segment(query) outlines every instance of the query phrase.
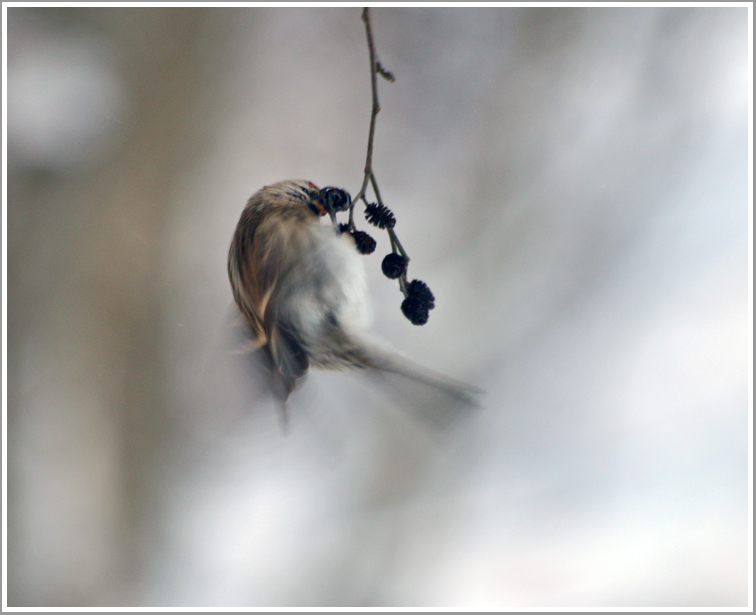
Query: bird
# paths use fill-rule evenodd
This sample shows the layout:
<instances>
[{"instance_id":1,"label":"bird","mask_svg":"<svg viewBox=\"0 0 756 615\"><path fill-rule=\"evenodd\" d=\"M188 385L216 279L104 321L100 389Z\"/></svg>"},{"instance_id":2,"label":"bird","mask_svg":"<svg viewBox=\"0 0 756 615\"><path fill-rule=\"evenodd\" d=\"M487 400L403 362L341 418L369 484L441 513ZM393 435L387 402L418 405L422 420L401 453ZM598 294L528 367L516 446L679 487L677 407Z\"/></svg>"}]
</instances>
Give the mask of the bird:
<instances>
[{"instance_id":1,"label":"bird","mask_svg":"<svg viewBox=\"0 0 756 615\"><path fill-rule=\"evenodd\" d=\"M385 381L388 376L415 383L441 394L444 409L434 412L433 423L457 414L450 409L477 406L477 389L426 369L404 357L370 329L370 309L365 269L351 234L339 232L335 214L349 209L351 198L345 190L329 187L321 189L307 180L288 180L265 186L251 196L241 214L229 248L227 266L233 298L255 348L255 355L267 372L271 393L280 401L283 424L287 423L286 402L301 378L311 369L330 370L365 370ZM320 223L323 216L329 216L332 225Z\"/></svg>"}]
</instances>

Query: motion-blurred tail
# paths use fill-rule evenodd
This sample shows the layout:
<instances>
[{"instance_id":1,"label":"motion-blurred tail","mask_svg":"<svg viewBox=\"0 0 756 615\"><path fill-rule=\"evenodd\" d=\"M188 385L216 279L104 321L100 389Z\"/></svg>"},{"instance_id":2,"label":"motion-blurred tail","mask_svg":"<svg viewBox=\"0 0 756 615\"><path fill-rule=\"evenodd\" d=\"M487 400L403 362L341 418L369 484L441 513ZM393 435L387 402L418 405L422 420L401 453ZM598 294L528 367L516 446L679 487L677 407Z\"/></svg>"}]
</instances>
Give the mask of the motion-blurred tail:
<instances>
[{"instance_id":1,"label":"motion-blurred tail","mask_svg":"<svg viewBox=\"0 0 756 615\"><path fill-rule=\"evenodd\" d=\"M427 369L396 353L380 349L370 353L373 361L366 374L373 380L388 387L398 398L403 407L426 424L442 429L467 416L480 405L478 399L483 394L481 390Z\"/></svg>"}]
</instances>

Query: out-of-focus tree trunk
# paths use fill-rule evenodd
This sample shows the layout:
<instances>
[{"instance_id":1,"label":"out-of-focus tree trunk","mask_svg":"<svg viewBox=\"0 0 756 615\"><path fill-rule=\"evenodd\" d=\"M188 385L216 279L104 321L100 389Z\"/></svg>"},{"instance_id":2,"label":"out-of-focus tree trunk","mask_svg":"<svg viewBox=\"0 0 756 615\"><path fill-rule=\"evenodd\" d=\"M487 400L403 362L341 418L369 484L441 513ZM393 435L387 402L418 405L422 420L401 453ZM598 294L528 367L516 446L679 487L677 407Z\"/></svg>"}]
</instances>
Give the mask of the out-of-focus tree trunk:
<instances>
[{"instance_id":1,"label":"out-of-focus tree trunk","mask_svg":"<svg viewBox=\"0 0 756 615\"><path fill-rule=\"evenodd\" d=\"M24 36L56 38L83 27L105 33L120 44L113 61L129 98L131 114L120 119L122 144L115 155L69 174L41 169L22 169L8 177L9 260L8 275L9 368L8 415L9 433L9 605L80 606L109 603L115 595L126 604L144 566L145 540L154 536L155 501L152 489L156 462L166 441L169 423L163 385L166 358L161 348L162 286L171 193L191 152L187 128L200 75L196 65L196 52L206 12L198 9L51 9L40 13L12 7L9 11L10 72Z\"/></svg>"}]
</instances>

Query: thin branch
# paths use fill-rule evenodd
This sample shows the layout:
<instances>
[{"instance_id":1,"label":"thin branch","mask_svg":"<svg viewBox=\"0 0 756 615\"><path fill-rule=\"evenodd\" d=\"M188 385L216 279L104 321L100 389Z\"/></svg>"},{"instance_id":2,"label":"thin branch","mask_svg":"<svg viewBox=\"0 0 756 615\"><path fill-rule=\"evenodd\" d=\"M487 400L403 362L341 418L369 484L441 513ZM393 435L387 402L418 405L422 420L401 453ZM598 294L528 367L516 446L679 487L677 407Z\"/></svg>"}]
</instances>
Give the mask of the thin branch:
<instances>
[{"instance_id":1,"label":"thin branch","mask_svg":"<svg viewBox=\"0 0 756 615\"><path fill-rule=\"evenodd\" d=\"M362 186L350 204L349 215L349 227L354 231L354 204L361 199L367 206L366 192L370 182L379 204L384 206L372 166L375 129L377 116L380 111L380 106L377 89L377 75L380 75L389 82L395 82L394 74L384 68L377 59L370 15L369 8L365 7L362 14L362 19L365 24L370 64L372 103L371 115L365 167ZM400 242L392 227L387 229L393 252L398 251L408 264L410 259ZM405 297L407 294L406 269L399 279L400 288Z\"/></svg>"},{"instance_id":2,"label":"thin branch","mask_svg":"<svg viewBox=\"0 0 756 615\"><path fill-rule=\"evenodd\" d=\"M407 280L407 272L410 259L394 231L395 218L383 202L372 165L376 119L380 109L377 90L377 74L391 83L395 80L394 75L383 67L377 59L370 16L369 8L365 7L362 13L362 19L365 24L369 54L372 97L372 106L366 160L362 185L349 206L349 231L357 243L358 250L364 254L370 254L375 249L375 242L369 235L356 229L354 222L354 206L357 201L363 201L366 208L366 216L369 223L386 230L389 236L392 252L384 258L382 269L387 277L398 280L400 290L405 298L401 307L403 313L413 324L420 325L427 323L429 310L435 307L435 298L425 283L420 280L413 280L410 285ZM366 197L369 182L372 188L378 203L369 203ZM398 254L401 258L399 265L392 256Z\"/></svg>"},{"instance_id":3,"label":"thin branch","mask_svg":"<svg viewBox=\"0 0 756 615\"><path fill-rule=\"evenodd\" d=\"M369 53L372 96L372 106L366 159L363 182L359 191L355 196L350 207L349 222L351 228L354 228L353 217L353 211L355 202L361 199L365 200L365 195L369 180L372 173L372 162L374 138L377 114L381 111L378 99L377 86L378 63L376 59L376 55L370 16L368 7L365 7L362 14L362 19L365 24Z\"/></svg>"}]
</instances>

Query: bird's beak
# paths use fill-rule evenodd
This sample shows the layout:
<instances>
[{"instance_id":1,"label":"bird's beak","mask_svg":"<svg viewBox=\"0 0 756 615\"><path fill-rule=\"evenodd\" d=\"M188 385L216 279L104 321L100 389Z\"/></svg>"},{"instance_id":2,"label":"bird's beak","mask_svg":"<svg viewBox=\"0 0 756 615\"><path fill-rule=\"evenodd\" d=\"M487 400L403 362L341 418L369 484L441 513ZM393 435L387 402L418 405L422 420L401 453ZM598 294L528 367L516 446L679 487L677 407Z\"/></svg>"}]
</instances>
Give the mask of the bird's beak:
<instances>
[{"instance_id":1,"label":"bird's beak","mask_svg":"<svg viewBox=\"0 0 756 615\"><path fill-rule=\"evenodd\" d=\"M316 205L319 212L321 216L328 214L329 215L333 225L335 227L337 226L337 222L335 213L330 205L319 200Z\"/></svg>"}]
</instances>

